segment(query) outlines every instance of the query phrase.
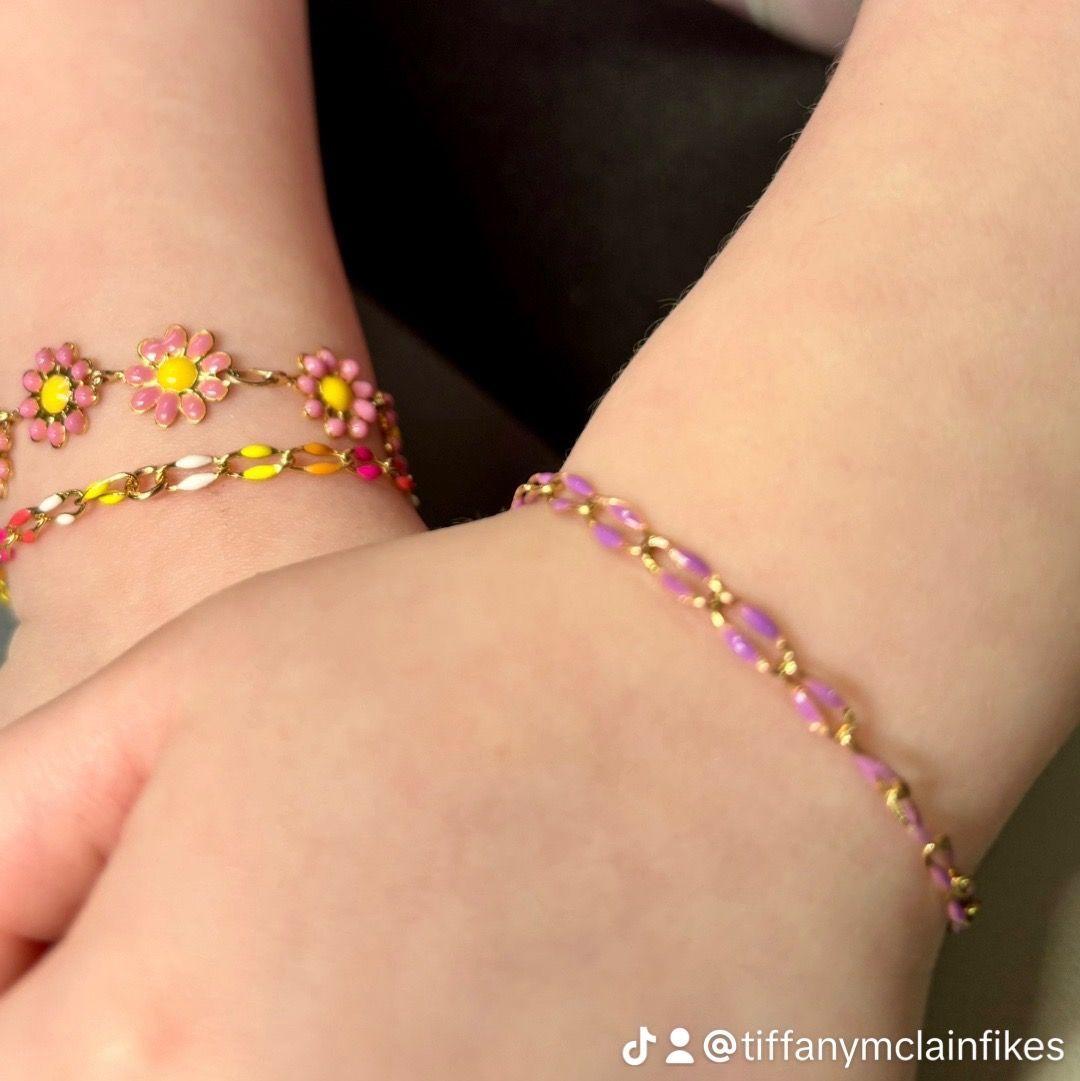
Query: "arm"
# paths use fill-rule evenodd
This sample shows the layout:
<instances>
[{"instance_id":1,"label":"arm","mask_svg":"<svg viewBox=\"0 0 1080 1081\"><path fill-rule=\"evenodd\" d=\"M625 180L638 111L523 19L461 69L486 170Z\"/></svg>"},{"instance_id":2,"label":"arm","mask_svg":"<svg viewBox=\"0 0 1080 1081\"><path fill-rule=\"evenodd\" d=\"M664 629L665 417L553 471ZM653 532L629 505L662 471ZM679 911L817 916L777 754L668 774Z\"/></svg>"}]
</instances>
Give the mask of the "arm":
<instances>
[{"instance_id":1,"label":"arm","mask_svg":"<svg viewBox=\"0 0 1080 1081\"><path fill-rule=\"evenodd\" d=\"M814 1034L901 1034L916 1026L940 938L941 910L897 826L826 742L807 741L779 692L738 666L691 613L676 610L571 527L534 510L336 558L241 587L173 626L98 684L10 733L5 761L12 772L83 731L100 734L131 700L130 671L159 664L209 626L252 651L287 650L305 681L282 674L259 701L238 680L191 693L159 728L166 750L110 864L71 935L7 1000L0 1033L29 1078L42 1061L39 1018L62 982L111 991L72 1005L85 1051L119 1030L134 1061L189 1069L227 1054L253 1077L273 1044L283 1073L350 1059L345 1039L375 1076L442 1069L452 1053L463 1077L521 1067L524 1045L535 1077L553 1076L574 1046L582 1076L602 1076L646 1016L669 1018L699 1033L720 1022L735 1031L780 1022ZM1080 28L1072 14L1044 4L1032 38L1010 35L1014 10L999 2L901 11L872 3L813 122L747 224L630 367L575 449L570 463L607 490L632 497L665 532L692 543L792 629L809 666L837 676L865 719L867 742L909 777L929 818L952 833L963 858L973 864L1074 719L1077 650L1076 345L1073 292L1069 62ZM327 710L308 690L355 665L354 612L378 629L377 670L351 708ZM93 873L34 910L7 905L2 925L59 936ZM116 830L115 808L68 818L51 808L63 867L75 864L68 821ZM278 971L320 973L301 998L270 988ZM271 642L249 630L250 612L293 614ZM183 1004L164 997L178 968L201 981ZM314 588L341 601L315 614L296 602ZM135 976L108 977L133 952L143 963ZM214 841L222 820L231 823L228 849ZM267 831L266 808L288 808ZM321 630L318 651L300 645Z\"/></svg>"},{"instance_id":2,"label":"arm","mask_svg":"<svg viewBox=\"0 0 1080 1081\"><path fill-rule=\"evenodd\" d=\"M0 337L0 406L14 407L22 397L20 379L39 347L73 340L111 369L135 363L135 343L174 322L213 329L243 367L292 368L297 353L325 344L369 363L327 214L318 155L303 3L298 0L199 0L181 4L47 2L5 5L0 21L6 60L0 72L0 290L6 301ZM21 627L0 682L4 721L77 683L154 628L216 590L257 571L418 528L417 520L399 494L333 477L328 488L291 477L270 487L239 486L139 507L123 506L65 535L52 535L9 569ZM287 448L323 436L301 413L299 396L284 391L233 395L198 426L181 421L165 432L129 411L130 389L110 386L89 415L90 431L60 451L33 445L17 430L16 477L0 518L63 487L82 487L102 476L195 453L221 453L257 441Z\"/></svg>"}]
</instances>

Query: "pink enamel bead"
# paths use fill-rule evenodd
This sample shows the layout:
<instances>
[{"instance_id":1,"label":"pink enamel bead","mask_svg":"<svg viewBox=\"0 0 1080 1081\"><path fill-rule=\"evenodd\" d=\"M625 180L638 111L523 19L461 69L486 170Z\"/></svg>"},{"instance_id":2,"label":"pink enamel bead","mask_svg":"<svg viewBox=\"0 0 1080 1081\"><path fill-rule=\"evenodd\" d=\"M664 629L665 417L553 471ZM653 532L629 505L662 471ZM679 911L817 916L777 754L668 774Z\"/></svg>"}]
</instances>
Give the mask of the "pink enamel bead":
<instances>
[{"instance_id":1,"label":"pink enamel bead","mask_svg":"<svg viewBox=\"0 0 1080 1081\"><path fill-rule=\"evenodd\" d=\"M153 386L141 387L132 397L131 402L131 407L137 412L145 412L149 410L154 406L161 394L160 388Z\"/></svg>"},{"instance_id":2,"label":"pink enamel bead","mask_svg":"<svg viewBox=\"0 0 1080 1081\"><path fill-rule=\"evenodd\" d=\"M206 400L214 402L223 400L226 396L229 389L228 384L218 379L213 378L203 380L199 385L199 391Z\"/></svg>"},{"instance_id":3,"label":"pink enamel bead","mask_svg":"<svg viewBox=\"0 0 1080 1081\"><path fill-rule=\"evenodd\" d=\"M25 419L29 419L33 417L37 414L39 407L37 402L31 399L26 399L19 405L18 410L19 415Z\"/></svg>"},{"instance_id":4,"label":"pink enamel bead","mask_svg":"<svg viewBox=\"0 0 1080 1081\"><path fill-rule=\"evenodd\" d=\"M189 422L198 423L205 418L207 410L205 402L197 393L186 393L182 396L180 404L182 412Z\"/></svg>"},{"instance_id":5,"label":"pink enamel bead","mask_svg":"<svg viewBox=\"0 0 1080 1081\"><path fill-rule=\"evenodd\" d=\"M154 369L146 365L133 365L125 370L124 374L124 378L127 383L133 386L140 386L152 382L155 377L155 373Z\"/></svg>"},{"instance_id":6,"label":"pink enamel bead","mask_svg":"<svg viewBox=\"0 0 1080 1081\"><path fill-rule=\"evenodd\" d=\"M31 393L36 393L41 390L43 383L42 375L35 371L27 371L22 378L22 384L25 390Z\"/></svg>"},{"instance_id":7,"label":"pink enamel bead","mask_svg":"<svg viewBox=\"0 0 1080 1081\"><path fill-rule=\"evenodd\" d=\"M73 395L73 399L76 405L82 408L87 408L93 405L96 399L94 390L90 386L80 385L75 388Z\"/></svg>"},{"instance_id":8,"label":"pink enamel bead","mask_svg":"<svg viewBox=\"0 0 1080 1081\"><path fill-rule=\"evenodd\" d=\"M30 439L34 442L41 442L46 438L48 425L43 418L36 418L30 421L28 429Z\"/></svg>"},{"instance_id":9,"label":"pink enamel bead","mask_svg":"<svg viewBox=\"0 0 1080 1081\"><path fill-rule=\"evenodd\" d=\"M357 379L360 373L360 365L355 359L349 358L345 358L340 362L339 371L341 378L350 383Z\"/></svg>"},{"instance_id":10,"label":"pink enamel bead","mask_svg":"<svg viewBox=\"0 0 1080 1081\"><path fill-rule=\"evenodd\" d=\"M61 346L54 351L54 357L58 365L62 368L69 369L74 362L74 356L73 351L69 345L66 344Z\"/></svg>"},{"instance_id":11,"label":"pink enamel bead","mask_svg":"<svg viewBox=\"0 0 1080 1081\"><path fill-rule=\"evenodd\" d=\"M48 424L47 433L49 444L55 448L59 448L63 446L66 441L67 433L63 424L61 421L53 421Z\"/></svg>"},{"instance_id":12,"label":"pink enamel bead","mask_svg":"<svg viewBox=\"0 0 1080 1081\"><path fill-rule=\"evenodd\" d=\"M68 432L75 435L84 434L88 427L88 421L86 415L79 410L76 410L68 414L64 420L64 424Z\"/></svg>"},{"instance_id":13,"label":"pink enamel bead","mask_svg":"<svg viewBox=\"0 0 1080 1081\"><path fill-rule=\"evenodd\" d=\"M382 475L382 470L380 466L374 463L365 463L356 467L356 471L357 475L366 480L373 480Z\"/></svg>"}]
</instances>

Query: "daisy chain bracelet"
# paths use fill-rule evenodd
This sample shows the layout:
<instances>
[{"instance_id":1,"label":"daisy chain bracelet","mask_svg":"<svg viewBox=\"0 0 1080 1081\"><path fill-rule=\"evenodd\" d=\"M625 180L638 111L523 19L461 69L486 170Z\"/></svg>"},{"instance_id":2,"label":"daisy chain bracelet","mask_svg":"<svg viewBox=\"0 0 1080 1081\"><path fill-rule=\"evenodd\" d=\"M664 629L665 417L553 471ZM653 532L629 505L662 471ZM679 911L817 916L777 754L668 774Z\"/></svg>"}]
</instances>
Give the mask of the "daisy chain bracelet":
<instances>
[{"instance_id":1,"label":"daisy chain bracelet","mask_svg":"<svg viewBox=\"0 0 1080 1081\"><path fill-rule=\"evenodd\" d=\"M172 324L158 337L145 338L137 345L135 362L115 371L83 356L75 342L40 349L21 378L25 398L13 409L0 409L0 498L4 497L14 469L12 457L16 429L26 428L30 441L59 449L90 430L90 416L108 385L122 384L132 388L130 407L134 413L151 415L159 428L168 429L181 418L191 424L200 424L233 390L257 388L288 388L303 396L302 414L321 424L327 437L360 443L377 424L390 453L401 455L401 439L391 397L362 377L362 365L355 358L339 358L327 348L297 355L295 370L238 368L231 355L216 346L214 335L206 329L190 334L179 324ZM409 475L406 467L396 470L401 477Z\"/></svg>"},{"instance_id":2,"label":"daisy chain bracelet","mask_svg":"<svg viewBox=\"0 0 1080 1081\"><path fill-rule=\"evenodd\" d=\"M674 598L706 614L734 655L764 674L777 676L788 690L793 707L812 733L826 736L850 754L861 776L881 794L887 806L920 847L931 881L944 897L949 929L957 932L968 927L979 910L973 879L956 868L951 843L946 835L934 835L925 823L903 778L883 760L864 753L856 739L857 721L853 710L833 687L803 671L785 634L765 611L736 597L701 557L661 535L622 499L598 494L587 480L572 473L537 473L517 489L511 508L544 501L553 511L584 520L595 540L604 548L625 553L639 561Z\"/></svg>"}]
</instances>

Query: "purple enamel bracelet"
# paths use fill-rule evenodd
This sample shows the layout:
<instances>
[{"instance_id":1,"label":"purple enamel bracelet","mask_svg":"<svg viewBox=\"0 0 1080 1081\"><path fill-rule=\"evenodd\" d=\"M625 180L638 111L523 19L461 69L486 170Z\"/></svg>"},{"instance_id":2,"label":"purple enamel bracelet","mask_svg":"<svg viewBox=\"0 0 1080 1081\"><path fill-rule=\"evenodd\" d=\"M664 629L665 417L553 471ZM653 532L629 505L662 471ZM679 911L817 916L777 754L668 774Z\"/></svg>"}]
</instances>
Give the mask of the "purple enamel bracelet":
<instances>
[{"instance_id":1,"label":"purple enamel bracelet","mask_svg":"<svg viewBox=\"0 0 1080 1081\"><path fill-rule=\"evenodd\" d=\"M622 499L599 494L587 480L572 473L537 473L516 490L512 508L545 501L554 512L582 519L600 546L635 557L677 600L706 614L733 654L739 659L783 681L795 711L812 733L828 737L850 754L859 773L878 792L901 825L920 846L931 881L943 897L951 931L967 929L979 910L973 878L957 869L949 837L934 834L925 823L903 778L883 760L864 753L856 739L857 723L854 710L831 685L803 671L788 639L767 612L735 596L703 558L661 535Z\"/></svg>"}]
</instances>

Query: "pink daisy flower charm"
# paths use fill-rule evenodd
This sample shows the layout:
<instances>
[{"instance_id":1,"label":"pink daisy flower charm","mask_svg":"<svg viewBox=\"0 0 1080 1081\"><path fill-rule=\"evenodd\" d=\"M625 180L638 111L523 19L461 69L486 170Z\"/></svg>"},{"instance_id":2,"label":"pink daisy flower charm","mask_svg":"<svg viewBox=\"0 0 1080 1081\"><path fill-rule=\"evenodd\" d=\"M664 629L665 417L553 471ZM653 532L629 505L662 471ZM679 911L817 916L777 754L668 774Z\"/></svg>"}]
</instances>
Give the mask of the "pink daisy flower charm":
<instances>
[{"instance_id":1,"label":"pink daisy flower charm","mask_svg":"<svg viewBox=\"0 0 1080 1081\"><path fill-rule=\"evenodd\" d=\"M158 338L144 339L137 348L142 362L129 367L124 373L124 381L137 388L131 399L131 408L138 413L153 412L158 427L169 428L181 414L191 423L198 423L206 417L208 404L223 400L229 392L232 360L228 353L214 350L214 337L209 331L201 330L189 337L185 329L173 324Z\"/></svg>"},{"instance_id":2,"label":"pink daisy flower charm","mask_svg":"<svg viewBox=\"0 0 1080 1081\"><path fill-rule=\"evenodd\" d=\"M29 437L35 442L46 441L55 448L63 447L69 435L85 434L89 425L85 410L97 403L97 388L103 379L88 360L82 359L75 344L67 343L55 349L43 348L35 355L33 368L23 373L22 384L29 395L19 406L18 413L28 424Z\"/></svg>"},{"instance_id":3,"label":"pink daisy flower charm","mask_svg":"<svg viewBox=\"0 0 1080 1081\"><path fill-rule=\"evenodd\" d=\"M378 416L373 400L376 388L369 382L360 378L360 363L350 357L339 360L332 351L323 347L314 354L301 355L297 360L302 373L296 378L296 387L307 397L303 410L309 418L323 421L325 432L332 438L348 437L355 441L364 439Z\"/></svg>"}]
</instances>

